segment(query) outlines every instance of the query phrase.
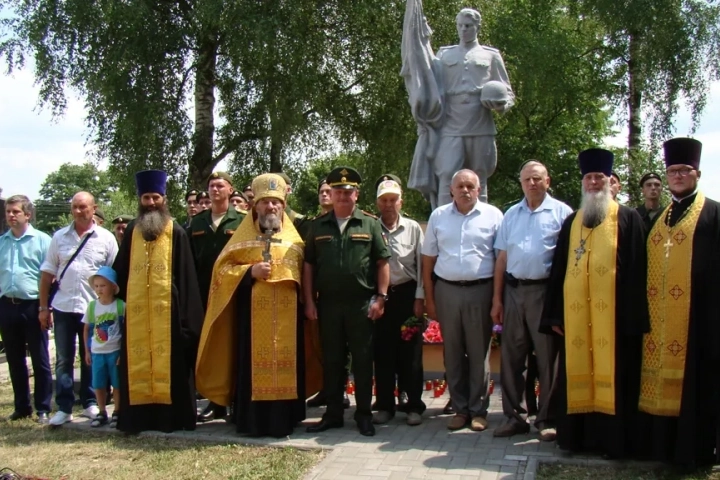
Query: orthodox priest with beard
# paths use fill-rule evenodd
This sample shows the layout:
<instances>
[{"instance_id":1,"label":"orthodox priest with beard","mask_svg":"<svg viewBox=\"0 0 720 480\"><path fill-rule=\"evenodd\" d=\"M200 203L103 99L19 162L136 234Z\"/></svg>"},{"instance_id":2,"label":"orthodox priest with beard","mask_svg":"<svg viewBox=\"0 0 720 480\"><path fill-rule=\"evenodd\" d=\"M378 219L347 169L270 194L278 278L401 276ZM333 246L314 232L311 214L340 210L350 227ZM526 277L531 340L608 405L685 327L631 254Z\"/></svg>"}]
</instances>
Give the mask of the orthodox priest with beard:
<instances>
[{"instance_id":1,"label":"orthodox priest with beard","mask_svg":"<svg viewBox=\"0 0 720 480\"><path fill-rule=\"evenodd\" d=\"M196 406L193 374L198 341L204 315L190 244L184 229L171 218L165 197L167 173L157 170L147 170L136 174L137 191L140 198L138 217L128 226L113 267L118 274L119 295L126 303L126 317L122 324L122 337L120 363L120 410L117 427L121 431L132 433L148 430L167 432L178 430L194 430L196 425Z\"/></svg>"},{"instance_id":2,"label":"orthodox priest with beard","mask_svg":"<svg viewBox=\"0 0 720 480\"><path fill-rule=\"evenodd\" d=\"M284 437L291 434L294 428L305 416L304 318L299 307L298 294L300 290L304 243L285 211L286 185L282 177L275 174L264 174L253 180L252 189L255 195L252 215L246 216L219 256L214 267L206 318L203 327L196 368L197 390L208 399L220 405L234 405L232 419L239 433L260 436Z\"/></svg>"},{"instance_id":3,"label":"orthodox priest with beard","mask_svg":"<svg viewBox=\"0 0 720 480\"><path fill-rule=\"evenodd\" d=\"M647 289L651 330L643 339L641 389L639 404L638 451L640 457L669 462L691 469L716 463L717 459L715 450L718 446L720 342L720 304L717 297L720 290L720 204L707 198L698 189L699 172L702 144L696 140L688 138L674 138L663 145L667 179L673 202L660 215L647 237L648 258Z\"/></svg>"},{"instance_id":4,"label":"orthodox priest with beard","mask_svg":"<svg viewBox=\"0 0 720 480\"><path fill-rule=\"evenodd\" d=\"M557 385L551 403L557 410L557 443L560 448L577 452L596 452L610 458L619 458L630 454L631 423L636 417L639 386L642 336L649 328L645 287L646 267L645 233L642 219L636 211L613 201L609 184L614 157L610 151L592 148L579 154L583 196L581 208L564 221L558 240L550 275L548 288L539 331L561 337Z\"/></svg>"}]
</instances>

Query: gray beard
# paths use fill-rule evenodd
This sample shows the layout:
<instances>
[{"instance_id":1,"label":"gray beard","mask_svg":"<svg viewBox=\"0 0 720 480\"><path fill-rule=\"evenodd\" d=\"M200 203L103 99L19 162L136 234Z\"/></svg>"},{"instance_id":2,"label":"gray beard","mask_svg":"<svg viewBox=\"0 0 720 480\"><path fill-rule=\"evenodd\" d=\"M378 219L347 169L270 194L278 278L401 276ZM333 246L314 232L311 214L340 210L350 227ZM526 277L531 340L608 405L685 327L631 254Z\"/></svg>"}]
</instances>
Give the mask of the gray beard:
<instances>
[{"instance_id":1,"label":"gray beard","mask_svg":"<svg viewBox=\"0 0 720 480\"><path fill-rule=\"evenodd\" d=\"M171 221L171 216L166 206L164 205L156 210L148 210L140 205L139 209L139 213L135 223L135 228L139 229L145 241L153 241L157 239L164 230L168 222Z\"/></svg>"},{"instance_id":2,"label":"gray beard","mask_svg":"<svg viewBox=\"0 0 720 480\"><path fill-rule=\"evenodd\" d=\"M609 185L602 191L598 192L587 192L583 189L583 194L581 206L583 213L582 221L584 226L587 228L596 228L606 217L609 205L612 200Z\"/></svg>"},{"instance_id":3,"label":"gray beard","mask_svg":"<svg viewBox=\"0 0 720 480\"><path fill-rule=\"evenodd\" d=\"M265 215L258 213L258 222L260 229L264 232L268 230L275 232L279 232L281 230L282 224L281 220L279 216L275 214L269 214Z\"/></svg>"}]
</instances>

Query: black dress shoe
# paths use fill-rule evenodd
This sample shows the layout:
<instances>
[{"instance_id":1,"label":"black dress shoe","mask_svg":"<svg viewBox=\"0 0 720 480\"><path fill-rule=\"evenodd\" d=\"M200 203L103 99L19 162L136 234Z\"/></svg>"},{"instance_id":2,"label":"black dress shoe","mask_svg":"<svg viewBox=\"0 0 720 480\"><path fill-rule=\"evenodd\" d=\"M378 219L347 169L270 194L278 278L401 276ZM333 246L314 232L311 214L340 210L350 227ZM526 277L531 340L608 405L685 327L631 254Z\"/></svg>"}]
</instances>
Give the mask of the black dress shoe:
<instances>
[{"instance_id":1,"label":"black dress shoe","mask_svg":"<svg viewBox=\"0 0 720 480\"><path fill-rule=\"evenodd\" d=\"M325 406L327 405L326 397L323 391L321 391L307 401L307 407L311 408L315 408Z\"/></svg>"},{"instance_id":2,"label":"black dress shoe","mask_svg":"<svg viewBox=\"0 0 720 480\"><path fill-rule=\"evenodd\" d=\"M49 422L49 417L47 413L41 412L43 413L38 413L37 417L37 422L40 424L47 425Z\"/></svg>"},{"instance_id":3,"label":"black dress shoe","mask_svg":"<svg viewBox=\"0 0 720 480\"><path fill-rule=\"evenodd\" d=\"M450 415L448 414L453 414L454 412L452 405L451 400L449 400L446 405L443 409L443 414Z\"/></svg>"},{"instance_id":4,"label":"black dress shoe","mask_svg":"<svg viewBox=\"0 0 720 480\"><path fill-rule=\"evenodd\" d=\"M347 394L348 393L344 393L343 402L343 408L346 409L350 408L350 400Z\"/></svg>"},{"instance_id":5,"label":"black dress shoe","mask_svg":"<svg viewBox=\"0 0 720 480\"><path fill-rule=\"evenodd\" d=\"M198 415L197 420L198 422L203 423L211 421L215 419L215 413L212 405L208 405L202 412L202 413Z\"/></svg>"},{"instance_id":6,"label":"black dress shoe","mask_svg":"<svg viewBox=\"0 0 720 480\"><path fill-rule=\"evenodd\" d=\"M315 424L311 425L306 428L306 433L318 433L323 432L329 429L336 428L341 428L345 425L343 421L338 421L324 420L324 419L319 422Z\"/></svg>"},{"instance_id":7,"label":"black dress shoe","mask_svg":"<svg viewBox=\"0 0 720 480\"><path fill-rule=\"evenodd\" d=\"M366 436L375 436L375 428L372 422L372 418L361 418L357 422L358 429L361 435Z\"/></svg>"},{"instance_id":8,"label":"black dress shoe","mask_svg":"<svg viewBox=\"0 0 720 480\"><path fill-rule=\"evenodd\" d=\"M13 421L14 421L31 417L32 413L23 413L16 411L14 411L8 418L8 420Z\"/></svg>"}]
</instances>

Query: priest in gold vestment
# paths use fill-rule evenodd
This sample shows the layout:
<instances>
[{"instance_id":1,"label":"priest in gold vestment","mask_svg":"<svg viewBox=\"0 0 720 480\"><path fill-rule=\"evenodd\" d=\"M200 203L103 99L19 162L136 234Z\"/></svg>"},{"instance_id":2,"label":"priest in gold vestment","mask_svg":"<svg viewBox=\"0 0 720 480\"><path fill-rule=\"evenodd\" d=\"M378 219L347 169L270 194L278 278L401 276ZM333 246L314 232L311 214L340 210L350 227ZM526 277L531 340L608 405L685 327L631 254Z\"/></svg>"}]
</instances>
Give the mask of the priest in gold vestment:
<instances>
[{"instance_id":1,"label":"priest in gold vestment","mask_svg":"<svg viewBox=\"0 0 720 480\"><path fill-rule=\"evenodd\" d=\"M671 462L690 469L717 462L720 379L720 204L705 197L699 190L701 143L691 138L674 138L663 144L667 181L673 201L659 216L648 236L647 244L648 256L647 293L650 315L651 331L643 338L641 387L637 447L641 458Z\"/></svg>"},{"instance_id":2,"label":"priest in gold vestment","mask_svg":"<svg viewBox=\"0 0 720 480\"><path fill-rule=\"evenodd\" d=\"M238 432L255 436L283 437L291 434L294 428L305 416L304 316L300 313L298 292L300 288L304 244L292 222L285 213L286 183L280 175L264 174L253 180L254 203L253 214L246 216L219 256L214 267L207 312L202 332L196 367L197 389L203 396L220 405L234 405L232 417Z\"/></svg>"},{"instance_id":3,"label":"priest in gold vestment","mask_svg":"<svg viewBox=\"0 0 720 480\"><path fill-rule=\"evenodd\" d=\"M126 303L126 318L122 324L122 335L120 365L120 408L117 429L134 434L146 430L169 432L177 430L194 430L197 416L194 381L194 363L204 314L189 241L184 229L171 218L165 197L167 173L157 170L147 170L136 174L137 191L140 198L139 215L128 226L113 267L118 275L119 295Z\"/></svg>"},{"instance_id":4,"label":"priest in gold vestment","mask_svg":"<svg viewBox=\"0 0 720 480\"><path fill-rule=\"evenodd\" d=\"M555 251L540 329L542 333L557 335L561 338L557 383L550 406L556 409L557 427L557 442L560 448L576 452L592 452L613 458L625 457L631 453L631 427L637 414L640 368L640 343L649 326L645 292L646 256L643 220L635 210L618 204L612 199L609 184L614 157L611 152L601 149L591 149L579 153L583 195L581 209L564 220Z\"/></svg>"}]
</instances>

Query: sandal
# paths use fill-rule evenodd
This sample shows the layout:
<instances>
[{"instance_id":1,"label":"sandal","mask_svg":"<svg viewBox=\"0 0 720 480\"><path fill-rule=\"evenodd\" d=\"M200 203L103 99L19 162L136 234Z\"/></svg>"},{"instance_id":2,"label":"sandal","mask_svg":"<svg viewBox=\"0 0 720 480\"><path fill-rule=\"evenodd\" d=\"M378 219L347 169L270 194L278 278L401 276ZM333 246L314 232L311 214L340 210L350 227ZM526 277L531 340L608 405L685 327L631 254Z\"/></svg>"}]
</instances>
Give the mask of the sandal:
<instances>
[{"instance_id":1,"label":"sandal","mask_svg":"<svg viewBox=\"0 0 720 480\"><path fill-rule=\"evenodd\" d=\"M108 417L106 412L101 412L93 419L91 423L91 427L99 427L104 426L108 424Z\"/></svg>"},{"instance_id":2,"label":"sandal","mask_svg":"<svg viewBox=\"0 0 720 480\"><path fill-rule=\"evenodd\" d=\"M116 428L117 424L118 417L118 413L114 411L111 417L110 424L109 423L110 428Z\"/></svg>"}]
</instances>

